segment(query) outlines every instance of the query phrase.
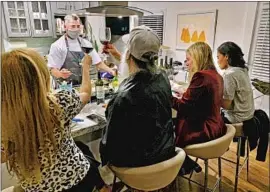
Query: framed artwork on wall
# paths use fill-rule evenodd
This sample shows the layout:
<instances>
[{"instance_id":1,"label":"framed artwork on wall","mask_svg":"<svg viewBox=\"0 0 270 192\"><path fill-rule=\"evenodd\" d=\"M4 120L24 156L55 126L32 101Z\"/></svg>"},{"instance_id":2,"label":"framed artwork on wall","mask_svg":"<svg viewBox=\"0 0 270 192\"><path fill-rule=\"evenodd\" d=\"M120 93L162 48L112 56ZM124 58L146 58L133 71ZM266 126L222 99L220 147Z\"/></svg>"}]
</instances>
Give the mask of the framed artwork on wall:
<instances>
[{"instance_id":1,"label":"framed artwork on wall","mask_svg":"<svg viewBox=\"0 0 270 192\"><path fill-rule=\"evenodd\" d=\"M211 11L198 12L188 13L181 13L177 15L177 22L176 49L179 50L185 50L191 45L196 42L207 42L213 51L214 45L216 29L217 15L217 10L213 10Z\"/></svg>"}]
</instances>

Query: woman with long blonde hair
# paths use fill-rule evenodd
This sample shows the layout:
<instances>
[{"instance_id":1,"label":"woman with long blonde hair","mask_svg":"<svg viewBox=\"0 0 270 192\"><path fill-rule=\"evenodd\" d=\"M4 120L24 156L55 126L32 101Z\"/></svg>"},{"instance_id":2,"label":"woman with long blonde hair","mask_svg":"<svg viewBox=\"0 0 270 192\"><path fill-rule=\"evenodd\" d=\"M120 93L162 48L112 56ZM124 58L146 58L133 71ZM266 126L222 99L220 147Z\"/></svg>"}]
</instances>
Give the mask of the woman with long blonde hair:
<instances>
[{"instance_id":1,"label":"woman with long blonde hair","mask_svg":"<svg viewBox=\"0 0 270 192\"><path fill-rule=\"evenodd\" d=\"M2 147L1 145L2 162L7 162L8 171L14 173L19 180L21 187L26 191L52 191L56 192L69 191L91 191L95 186L102 191L108 191L97 170L93 168L82 152L76 145L71 135L71 131L70 126L72 118L77 115L84 105L89 101L91 94L91 87L89 71L92 60L90 56L85 55L82 67L83 72L82 81L80 92L62 90L55 93L50 93L50 75L44 60L37 52L31 49L18 49L10 52L3 53L1 63L1 101L2 111L1 115L2 121Z\"/></svg>"},{"instance_id":2,"label":"woman with long blonde hair","mask_svg":"<svg viewBox=\"0 0 270 192\"><path fill-rule=\"evenodd\" d=\"M173 97L172 103L175 110L177 110L176 137L176 145L179 147L184 147L191 144L206 142L222 136L226 133L226 127L221 117L220 110L222 104L223 92L223 81L221 76L217 72L213 60L212 51L208 44L201 42L197 42L189 47L186 52L187 65L189 69L189 75L190 83L188 88L181 98ZM188 157L181 170L183 174L189 173L193 169L198 172L202 170L198 165L189 158Z\"/></svg>"}]
</instances>

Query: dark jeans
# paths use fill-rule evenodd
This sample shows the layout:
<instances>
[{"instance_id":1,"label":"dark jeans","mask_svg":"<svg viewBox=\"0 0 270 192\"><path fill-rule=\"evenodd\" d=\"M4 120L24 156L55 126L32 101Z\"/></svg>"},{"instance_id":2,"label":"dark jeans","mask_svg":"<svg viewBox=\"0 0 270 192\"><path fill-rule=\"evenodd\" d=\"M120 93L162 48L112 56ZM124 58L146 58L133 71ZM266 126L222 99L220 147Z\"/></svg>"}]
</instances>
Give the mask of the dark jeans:
<instances>
[{"instance_id":1,"label":"dark jeans","mask_svg":"<svg viewBox=\"0 0 270 192\"><path fill-rule=\"evenodd\" d=\"M99 163L100 162L96 161L93 155L88 146L84 144L81 142L77 141L76 144L81 150L85 155L89 161L91 166L87 174L84 179L75 186L67 190L63 191L64 192L90 192L96 187L97 189L101 189L105 184L102 178L101 177L98 169Z\"/></svg>"}]
</instances>

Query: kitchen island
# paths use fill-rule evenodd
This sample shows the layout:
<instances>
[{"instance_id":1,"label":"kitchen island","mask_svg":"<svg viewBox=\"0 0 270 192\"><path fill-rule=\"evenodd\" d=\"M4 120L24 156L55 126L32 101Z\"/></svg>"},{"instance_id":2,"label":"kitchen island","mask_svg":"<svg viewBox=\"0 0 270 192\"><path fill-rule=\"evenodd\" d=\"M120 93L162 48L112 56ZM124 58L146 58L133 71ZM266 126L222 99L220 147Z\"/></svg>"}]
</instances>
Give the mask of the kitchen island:
<instances>
[{"instance_id":1,"label":"kitchen island","mask_svg":"<svg viewBox=\"0 0 270 192\"><path fill-rule=\"evenodd\" d=\"M71 133L74 139L76 140L80 137L86 137L90 138L92 134L99 132L101 133L103 129L106 125L105 113L105 109L102 105L102 104L98 105L94 102L86 105L81 111L81 112L74 118L79 120L79 122L73 122L71 128ZM173 83L171 80L171 85L173 90L178 90L182 91L187 88L188 85L185 83L179 84ZM97 121L90 120L87 116L93 114L98 116L96 120ZM176 116L176 111L172 109L172 117L175 118ZM105 102L106 103L110 102L108 98ZM88 139L87 143L90 142L91 138L90 140ZM87 135L89 136L84 136Z\"/></svg>"},{"instance_id":2,"label":"kitchen island","mask_svg":"<svg viewBox=\"0 0 270 192\"><path fill-rule=\"evenodd\" d=\"M79 140L85 143L88 143L92 141L100 138L103 129L106 125L105 114L105 108L102 104L98 105L96 104L98 103L90 103L86 105L85 106L78 115L74 117L74 120L71 125L71 134L74 139L75 140ZM94 115L95 119L88 119L90 118L86 117L90 115ZM107 99L106 104L108 101Z\"/></svg>"},{"instance_id":3,"label":"kitchen island","mask_svg":"<svg viewBox=\"0 0 270 192\"><path fill-rule=\"evenodd\" d=\"M90 109L88 113L84 112L79 113L74 119L78 120L80 122L75 122L73 121L71 125L71 133L73 138L75 138L98 130L103 129L106 124L105 117ZM97 115L97 120L92 120L86 117L89 115L92 115L90 114ZM91 108L91 103L90 106L87 108ZM104 112L105 114L105 110L104 108Z\"/></svg>"}]
</instances>

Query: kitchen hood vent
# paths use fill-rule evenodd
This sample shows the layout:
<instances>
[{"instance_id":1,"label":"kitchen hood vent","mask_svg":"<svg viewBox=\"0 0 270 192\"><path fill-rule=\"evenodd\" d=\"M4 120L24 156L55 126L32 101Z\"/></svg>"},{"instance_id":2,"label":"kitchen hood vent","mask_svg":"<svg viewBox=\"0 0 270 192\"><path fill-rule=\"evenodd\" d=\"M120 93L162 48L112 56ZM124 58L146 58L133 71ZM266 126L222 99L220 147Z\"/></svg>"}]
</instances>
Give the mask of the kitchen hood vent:
<instances>
[{"instance_id":1,"label":"kitchen hood vent","mask_svg":"<svg viewBox=\"0 0 270 192\"><path fill-rule=\"evenodd\" d=\"M111 17L116 17L123 16L121 17L130 16L136 15L140 17L146 14L153 14L152 12L142 9L135 7L128 6L128 2L126 1L101 1L97 2L90 2L90 8L87 8L85 9L86 13L92 13L105 15Z\"/></svg>"}]
</instances>

